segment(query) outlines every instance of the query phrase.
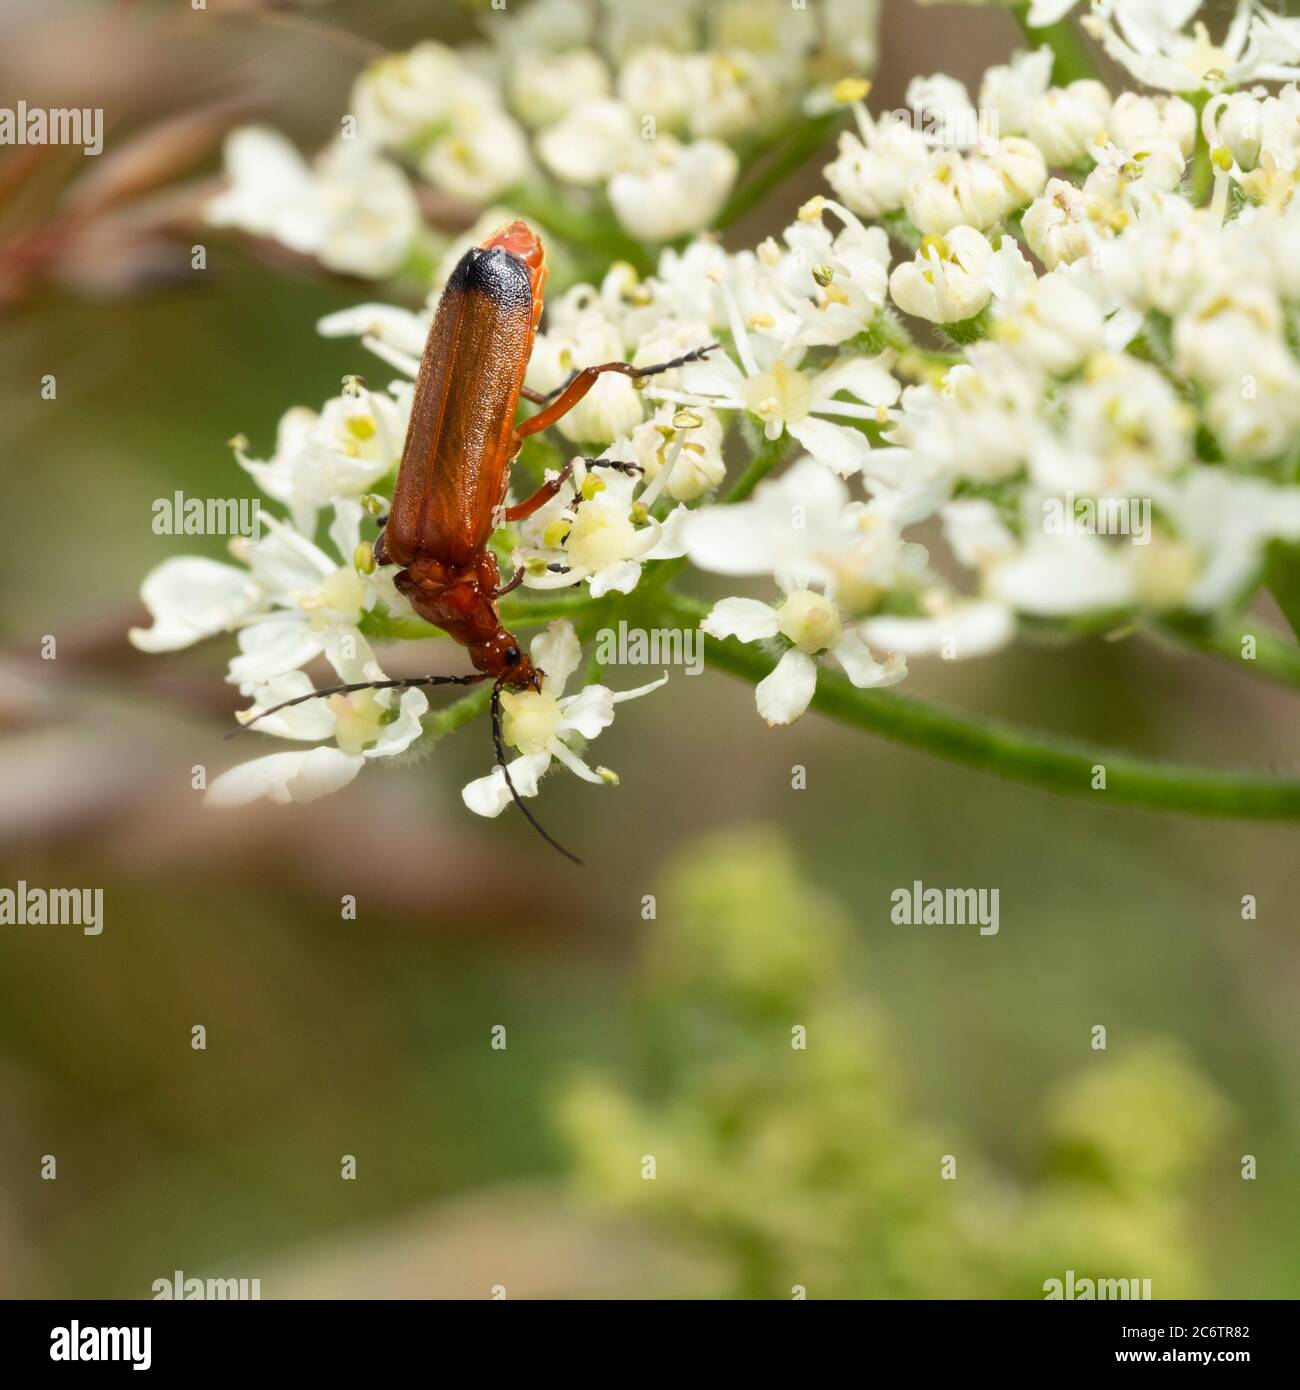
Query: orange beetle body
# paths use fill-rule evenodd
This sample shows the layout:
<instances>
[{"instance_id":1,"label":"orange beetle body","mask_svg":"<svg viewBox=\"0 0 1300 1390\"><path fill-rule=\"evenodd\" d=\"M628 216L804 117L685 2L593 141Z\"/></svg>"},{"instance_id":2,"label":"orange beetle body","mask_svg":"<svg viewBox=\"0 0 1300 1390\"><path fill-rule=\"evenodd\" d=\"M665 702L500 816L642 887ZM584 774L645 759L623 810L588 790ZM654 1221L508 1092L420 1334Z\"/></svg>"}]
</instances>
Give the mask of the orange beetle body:
<instances>
[{"instance_id":1,"label":"orange beetle body","mask_svg":"<svg viewBox=\"0 0 1300 1390\"><path fill-rule=\"evenodd\" d=\"M501 623L496 601L501 589L498 563L486 544L500 519L512 463L523 441L514 421L542 310L546 270L544 248L526 224L516 220L464 255L444 288L425 346L390 515L375 551L378 563L402 565L395 582L417 612L467 648L476 670L511 687L537 686L538 676L517 642Z\"/></svg>"}]
</instances>

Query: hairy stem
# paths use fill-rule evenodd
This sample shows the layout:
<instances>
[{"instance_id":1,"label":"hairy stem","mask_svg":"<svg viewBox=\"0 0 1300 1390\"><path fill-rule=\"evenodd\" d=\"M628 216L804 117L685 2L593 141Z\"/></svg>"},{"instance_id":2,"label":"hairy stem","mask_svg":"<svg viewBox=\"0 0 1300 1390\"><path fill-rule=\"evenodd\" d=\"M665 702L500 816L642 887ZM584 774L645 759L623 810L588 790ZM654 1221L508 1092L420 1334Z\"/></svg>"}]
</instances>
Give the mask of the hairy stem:
<instances>
[{"instance_id":1,"label":"hairy stem","mask_svg":"<svg viewBox=\"0 0 1300 1390\"><path fill-rule=\"evenodd\" d=\"M1075 796L1181 814L1300 820L1300 779L1165 764L1020 729L987 717L966 715L883 690L858 690L839 671L820 670L812 707L847 724L988 773ZM774 662L760 647L706 637L706 657L714 666L755 684L770 673ZM674 618L683 626L695 626L706 611L704 603L675 593L664 596ZM1105 789L1093 790L1098 768L1105 768Z\"/></svg>"},{"instance_id":2,"label":"hairy stem","mask_svg":"<svg viewBox=\"0 0 1300 1390\"><path fill-rule=\"evenodd\" d=\"M789 444L789 436L784 431L775 439L764 438L753 458L732 487L722 500L727 504L734 504L747 500L758 485L781 463Z\"/></svg>"},{"instance_id":3,"label":"hairy stem","mask_svg":"<svg viewBox=\"0 0 1300 1390\"><path fill-rule=\"evenodd\" d=\"M490 702L492 687L490 683L485 683L445 707L427 712L420 721L424 734L431 739L436 740L456 731L486 711Z\"/></svg>"},{"instance_id":4,"label":"hairy stem","mask_svg":"<svg viewBox=\"0 0 1300 1390\"><path fill-rule=\"evenodd\" d=\"M1237 620L1209 626L1200 623L1166 620L1155 625L1158 632L1183 646L1218 657L1248 674L1258 675L1300 691L1300 647L1261 624Z\"/></svg>"}]
</instances>

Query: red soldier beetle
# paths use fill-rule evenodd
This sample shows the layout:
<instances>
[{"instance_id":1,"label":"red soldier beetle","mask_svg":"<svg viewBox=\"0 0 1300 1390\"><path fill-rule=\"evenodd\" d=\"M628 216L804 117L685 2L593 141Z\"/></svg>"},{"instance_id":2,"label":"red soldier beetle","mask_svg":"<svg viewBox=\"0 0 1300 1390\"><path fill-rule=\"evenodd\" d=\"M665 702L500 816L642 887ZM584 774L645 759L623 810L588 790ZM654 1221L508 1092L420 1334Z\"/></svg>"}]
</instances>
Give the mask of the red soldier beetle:
<instances>
[{"instance_id":1,"label":"red soldier beetle","mask_svg":"<svg viewBox=\"0 0 1300 1390\"><path fill-rule=\"evenodd\" d=\"M516 219L462 256L444 289L423 352L392 505L375 549L376 563L400 565L395 584L417 613L465 647L476 670L471 675L417 677L339 685L286 701L255 716L246 727L277 711L310 700L359 691L492 682L491 716L494 753L513 801L541 837L575 863L582 862L547 833L517 792L509 772L501 730L501 689L539 690L542 676L500 619L497 600L523 582L522 569L504 586L488 540L500 523L525 520L559 492L572 473L572 460L523 502L504 507L511 465L526 438L556 423L585 397L603 373L616 372L639 380L702 359L717 343L642 369L625 362L610 362L579 369L555 391L543 394L526 389L524 381L541 317L547 271L542 243L525 223ZM543 408L516 425L520 397ZM639 471L637 465L586 459L589 465Z\"/></svg>"}]
</instances>

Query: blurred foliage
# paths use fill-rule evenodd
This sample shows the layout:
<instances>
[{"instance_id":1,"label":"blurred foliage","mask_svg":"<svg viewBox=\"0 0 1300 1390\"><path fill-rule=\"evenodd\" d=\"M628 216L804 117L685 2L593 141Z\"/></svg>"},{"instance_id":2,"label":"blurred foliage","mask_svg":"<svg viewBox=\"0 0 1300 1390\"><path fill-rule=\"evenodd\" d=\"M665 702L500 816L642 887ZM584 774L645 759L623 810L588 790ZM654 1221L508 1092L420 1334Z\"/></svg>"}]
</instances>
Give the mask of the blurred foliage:
<instances>
[{"instance_id":1,"label":"blurred foliage","mask_svg":"<svg viewBox=\"0 0 1300 1390\"><path fill-rule=\"evenodd\" d=\"M800 1284L813 1296L851 1298L1042 1297L1043 1281L1071 1270L1090 1277L1151 1278L1157 1297L1193 1296L1201 1290L1200 1256L1190 1233L1193 1181L1226 1118L1223 1101L1171 1044L1146 1043L1115 1057L1100 1051L1084 1071L1053 1088L1043 1104L1037 1164L1015 1181L995 1171L954 1136L916 1118L901 1091L881 1008L857 983L859 955L849 913L800 874L784 841L772 830L750 830L717 836L692 850L671 868L658 914L660 924L643 968L645 1052L629 1076L591 1070L571 1082L558 1106L560 1123L574 1149L583 1181L596 1197L725 1258L737 1297L786 1297ZM956 1179L941 1177L941 1161L956 1158ZM655 1158L655 1179L642 1177L644 1156Z\"/></svg>"}]
</instances>

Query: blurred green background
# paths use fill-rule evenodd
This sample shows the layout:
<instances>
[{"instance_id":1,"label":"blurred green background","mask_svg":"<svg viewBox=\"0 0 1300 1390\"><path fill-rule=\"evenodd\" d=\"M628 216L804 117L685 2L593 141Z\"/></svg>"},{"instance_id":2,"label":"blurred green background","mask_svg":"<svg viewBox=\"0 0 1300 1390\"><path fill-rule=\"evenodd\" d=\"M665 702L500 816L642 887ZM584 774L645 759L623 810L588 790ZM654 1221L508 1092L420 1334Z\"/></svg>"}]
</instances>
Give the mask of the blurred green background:
<instances>
[{"instance_id":1,"label":"blurred green background","mask_svg":"<svg viewBox=\"0 0 1300 1390\"><path fill-rule=\"evenodd\" d=\"M220 742L236 700L223 678L230 642L149 658L126 646L143 573L173 552L223 553L221 540L154 536L151 504L162 495L254 495L224 442L240 431L264 454L284 408L326 400L346 371L376 372L359 346L314 335L321 314L373 296L205 232L206 274L150 243L107 237L100 275L51 263L0 306L0 414L8 523L0 588L3 882L104 887L106 930L0 928L0 1294L139 1297L170 1273L261 1277L263 1294L512 1296L773 1295L1038 1297L1051 1276L1150 1277L1161 1294L1300 1295L1295 1233L1299 1024L1295 828L1170 820L1054 798L902 751L813 717L772 731L754 715L752 691L719 674L675 678L606 735L623 785L603 793L558 775L545 786L544 819L590 863L573 872L511 815L481 823L462 809L458 789L491 760L486 728L474 724L414 766L386 769L313 806L205 814L189 777L246 756ZM361 56L337 35L244 12L0 3L0 82L5 102L104 104L112 132L230 97L310 145L327 137ZM1215 666L1135 640L1019 649L969 665L914 662L912 692L1125 749L1213 764L1275 767L1295 760L1295 722L1284 695ZM891 105L912 73L945 69L971 82L1013 39L1003 15L886 5L879 100ZM891 925L890 892L913 882L1000 889L1001 931ZM314 9L315 20L396 48L431 32L426 5L359 2ZM760 210L734 241L780 227L794 197ZM212 148L195 144L195 174L216 172ZM791 1051L791 1026L809 1028L808 1051ZM357 1156L358 1180L340 1180L341 1155ZM958 1157L957 1181L939 1181L944 1154ZM358 920L341 920L342 895L358 897ZM1258 1156L1258 1180L1239 1177L1245 1153ZM1090 1049L1094 1024L1108 1028L1108 1051ZM188 248L184 205L169 225ZM407 646L410 669L437 658Z\"/></svg>"}]
</instances>

